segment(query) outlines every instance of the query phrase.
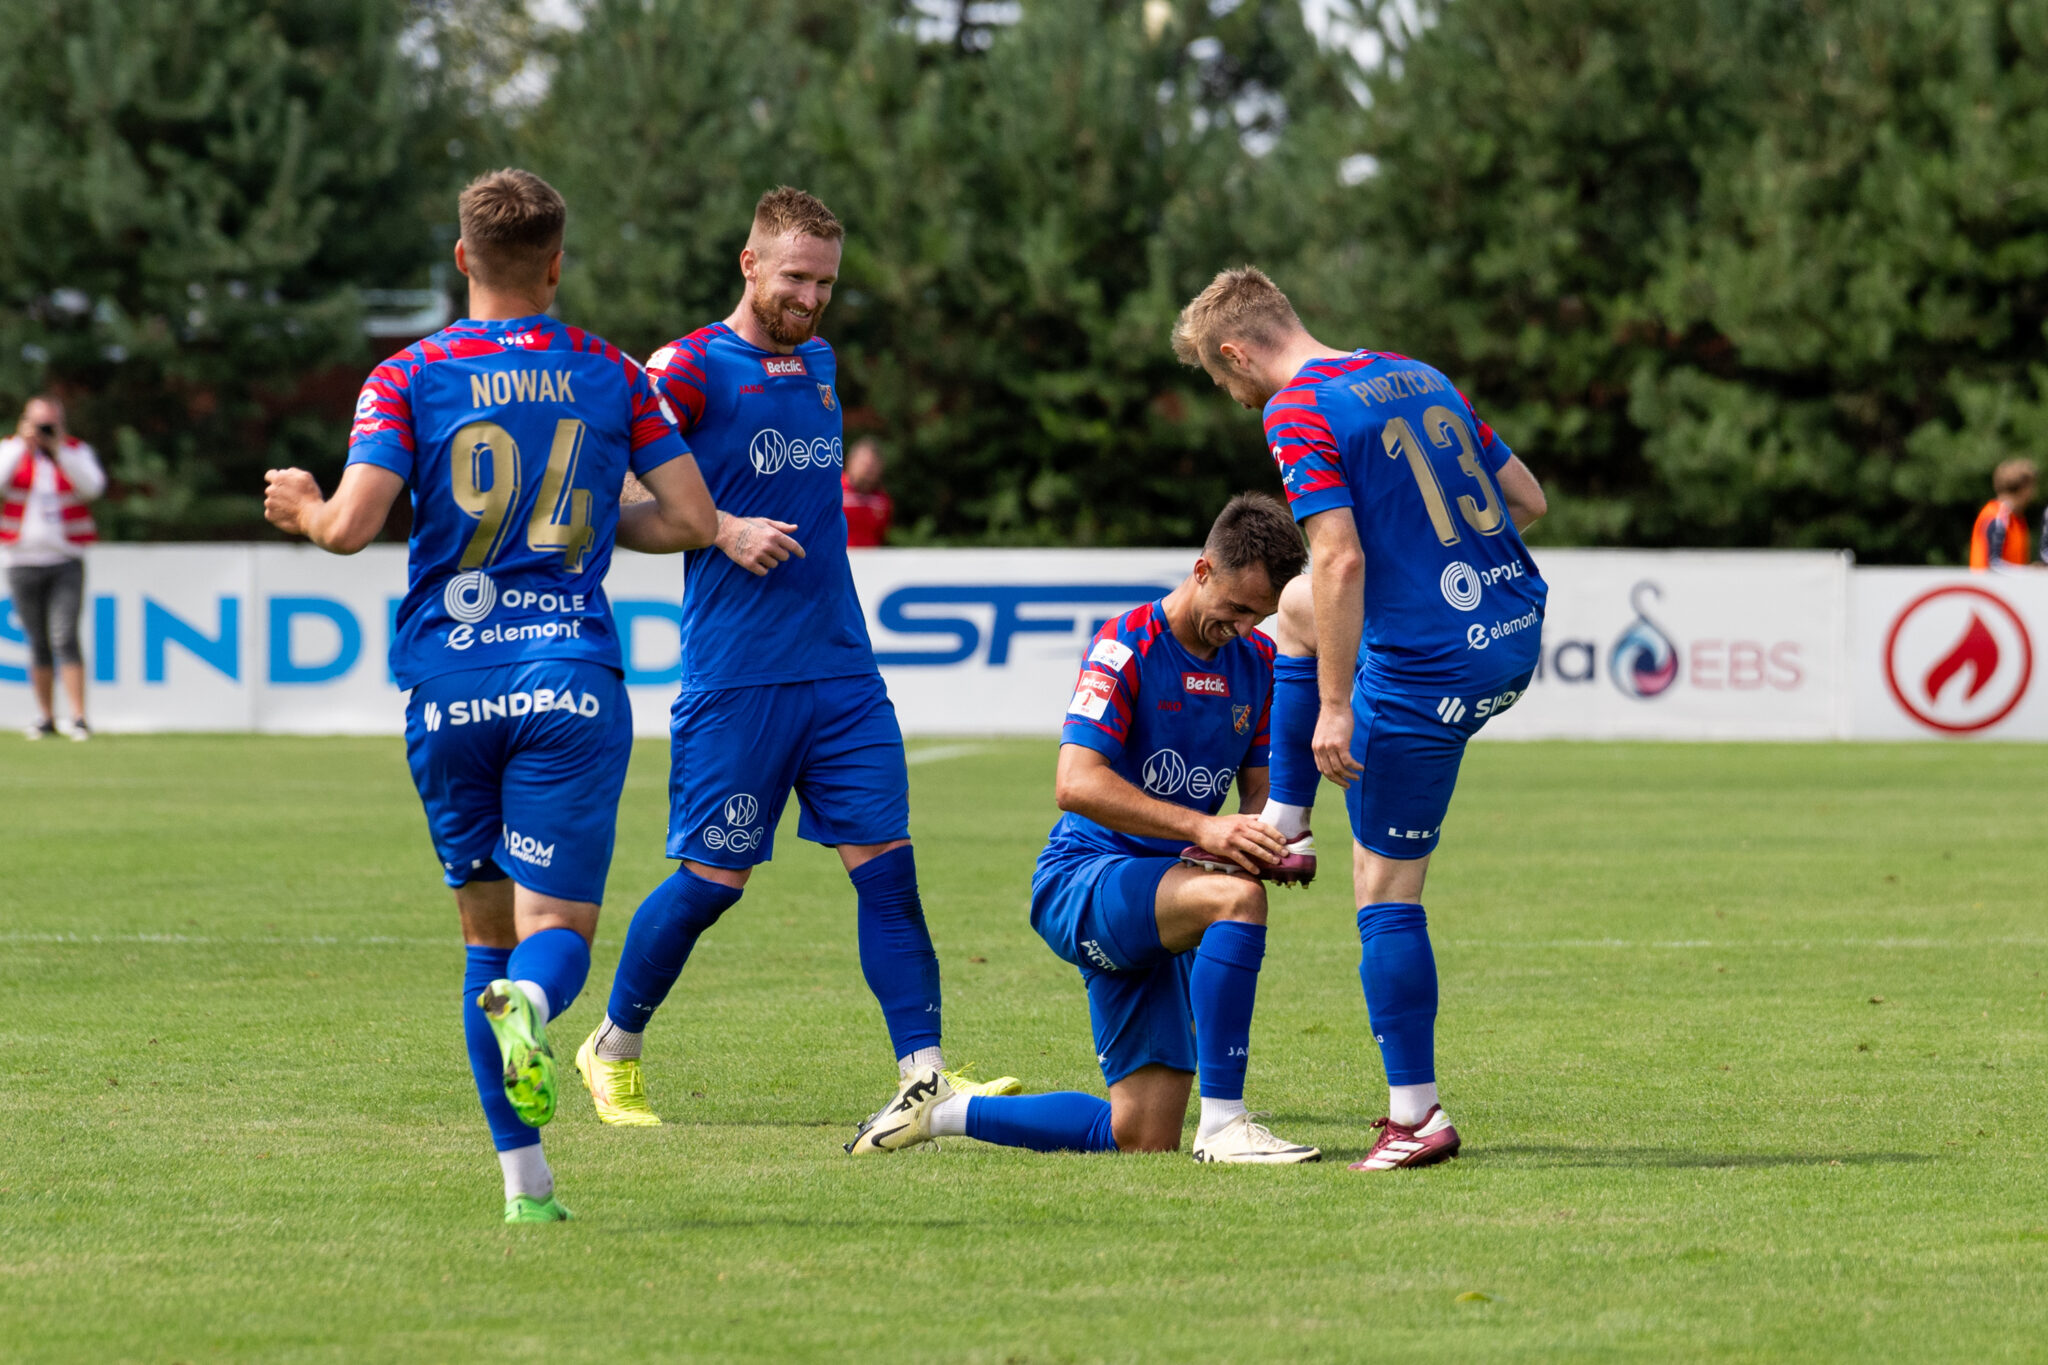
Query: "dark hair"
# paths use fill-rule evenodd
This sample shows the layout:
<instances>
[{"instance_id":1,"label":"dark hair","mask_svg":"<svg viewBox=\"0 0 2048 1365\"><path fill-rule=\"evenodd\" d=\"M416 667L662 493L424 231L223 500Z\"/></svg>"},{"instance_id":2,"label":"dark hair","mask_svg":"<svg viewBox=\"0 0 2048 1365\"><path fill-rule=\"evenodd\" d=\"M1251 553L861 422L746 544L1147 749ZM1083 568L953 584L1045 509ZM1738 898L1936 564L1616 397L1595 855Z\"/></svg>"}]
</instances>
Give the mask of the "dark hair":
<instances>
[{"instance_id":1,"label":"dark hair","mask_svg":"<svg viewBox=\"0 0 2048 1365\"><path fill-rule=\"evenodd\" d=\"M486 287L519 287L538 283L544 278L549 262L562 245L567 208L560 194L544 180L524 170L509 168L480 175L466 187L459 198L459 224L470 275Z\"/></svg>"},{"instance_id":2,"label":"dark hair","mask_svg":"<svg viewBox=\"0 0 2048 1365\"><path fill-rule=\"evenodd\" d=\"M1304 540L1290 512L1277 498L1261 492L1244 492L1233 497L1217 518L1205 542L1204 555L1216 568L1234 573L1256 562L1266 570L1271 588L1276 593L1302 572L1307 556Z\"/></svg>"}]
</instances>

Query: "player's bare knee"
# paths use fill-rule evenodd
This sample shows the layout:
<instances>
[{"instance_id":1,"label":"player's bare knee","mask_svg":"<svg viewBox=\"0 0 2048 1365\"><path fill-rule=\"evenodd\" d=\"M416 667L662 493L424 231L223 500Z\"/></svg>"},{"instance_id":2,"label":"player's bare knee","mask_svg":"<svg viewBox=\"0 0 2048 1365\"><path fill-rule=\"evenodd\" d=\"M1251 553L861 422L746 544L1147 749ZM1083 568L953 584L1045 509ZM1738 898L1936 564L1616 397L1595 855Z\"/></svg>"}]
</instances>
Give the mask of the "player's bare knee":
<instances>
[{"instance_id":1,"label":"player's bare knee","mask_svg":"<svg viewBox=\"0 0 2048 1365\"><path fill-rule=\"evenodd\" d=\"M1251 878L1232 875L1225 878L1218 911L1213 922L1225 920L1262 925L1267 921L1267 898L1264 884Z\"/></svg>"},{"instance_id":2,"label":"player's bare knee","mask_svg":"<svg viewBox=\"0 0 2048 1365\"><path fill-rule=\"evenodd\" d=\"M1174 1152L1180 1145L1180 1125L1164 1123L1159 1116L1140 1112L1134 1114L1112 1115L1112 1135L1120 1153Z\"/></svg>"}]
</instances>

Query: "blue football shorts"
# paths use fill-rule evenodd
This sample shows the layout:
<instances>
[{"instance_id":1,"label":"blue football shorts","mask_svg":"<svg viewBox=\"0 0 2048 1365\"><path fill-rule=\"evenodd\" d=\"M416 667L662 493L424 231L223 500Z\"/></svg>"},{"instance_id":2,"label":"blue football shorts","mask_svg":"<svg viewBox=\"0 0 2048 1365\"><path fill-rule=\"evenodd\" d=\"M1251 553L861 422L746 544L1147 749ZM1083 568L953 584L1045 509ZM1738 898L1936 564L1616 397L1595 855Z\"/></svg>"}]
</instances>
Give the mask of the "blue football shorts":
<instances>
[{"instance_id":1,"label":"blue football shorts","mask_svg":"<svg viewBox=\"0 0 2048 1365\"><path fill-rule=\"evenodd\" d=\"M632 727L628 698L618 671L584 660L542 660L443 674L425 681L411 692L406 714L407 758L449 886L505 877L542 894L574 901L601 903L614 844L617 810L631 751Z\"/></svg>"},{"instance_id":2,"label":"blue football shorts","mask_svg":"<svg viewBox=\"0 0 2048 1365\"><path fill-rule=\"evenodd\" d=\"M1522 697L1533 675L1533 669L1471 695L1403 694L1369 688L1361 678L1353 693L1354 730L1350 752L1365 771L1344 793L1354 838L1369 851L1391 859L1413 860L1431 853L1438 844L1467 742L1490 720Z\"/></svg>"},{"instance_id":3,"label":"blue football shorts","mask_svg":"<svg viewBox=\"0 0 2048 1365\"><path fill-rule=\"evenodd\" d=\"M1079 857L1042 860L1033 877L1032 924L1057 955L1079 967L1088 996L1097 1058L1106 1083L1112 1085L1145 1065L1162 1065L1189 1073L1197 1070L1189 984L1194 952L1168 953L1159 942L1156 913L1157 887L1178 858L1085 854Z\"/></svg>"},{"instance_id":4,"label":"blue football shorts","mask_svg":"<svg viewBox=\"0 0 2048 1365\"><path fill-rule=\"evenodd\" d=\"M879 844L909 838L907 773L900 727L879 673L804 682L682 693L673 706L668 857L729 869L749 868L772 858L775 828L793 790L802 804L798 837L827 846Z\"/></svg>"}]
</instances>

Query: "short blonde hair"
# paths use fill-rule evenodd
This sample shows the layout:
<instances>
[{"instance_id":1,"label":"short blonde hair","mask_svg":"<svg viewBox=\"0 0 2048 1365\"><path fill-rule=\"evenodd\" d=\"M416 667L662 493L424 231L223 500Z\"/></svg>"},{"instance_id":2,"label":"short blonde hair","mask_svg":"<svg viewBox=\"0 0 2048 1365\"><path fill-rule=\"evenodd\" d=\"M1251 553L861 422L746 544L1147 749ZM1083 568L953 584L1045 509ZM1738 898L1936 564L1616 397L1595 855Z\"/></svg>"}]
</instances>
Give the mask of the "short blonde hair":
<instances>
[{"instance_id":1,"label":"short blonde hair","mask_svg":"<svg viewBox=\"0 0 2048 1365\"><path fill-rule=\"evenodd\" d=\"M562 246L567 210L561 195L544 180L524 170L509 168L481 174L464 189L459 200L459 223L469 274L486 287L516 287L534 284L545 277L549 262Z\"/></svg>"},{"instance_id":2,"label":"short blonde hair","mask_svg":"<svg viewBox=\"0 0 2048 1365\"><path fill-rule=\"evenodd\" d=\"M2037 471L2034 461L2024 458L2013 458L2002 462L1995 468L1993 481L1994 493L2000 495L2009 495L2029 490L2035 487L2037 480Z\"/></svg>"},{"instance_id":3,"label":"short blonde hair","mask_svg":"<svg viewBox=\"0 0 2048 1365\"><path fill-rule=\"evenodd\" d=\"M843 240L844 226L831 210L815 197L795 187L781 186L764 194L757 204L749 239L750 245L778 239L788 235L810 236L829 241Z\"/></svg>"},{"instance_id":4,"label":"short blonde hair","mask_svg":"<svg viewBox=\"0 0 2048 1365\"><path fill-rule=\"evenodd\" d=\"M1302 325L1287 296L1261 270L1249 265L1220 272L1181 312L1173 330L1172 343L1176 355L1183 364L1206 367L1220 358L1218 348L1223 341L1241 341L1265 348Z\"/></svg>"}]
</instances>

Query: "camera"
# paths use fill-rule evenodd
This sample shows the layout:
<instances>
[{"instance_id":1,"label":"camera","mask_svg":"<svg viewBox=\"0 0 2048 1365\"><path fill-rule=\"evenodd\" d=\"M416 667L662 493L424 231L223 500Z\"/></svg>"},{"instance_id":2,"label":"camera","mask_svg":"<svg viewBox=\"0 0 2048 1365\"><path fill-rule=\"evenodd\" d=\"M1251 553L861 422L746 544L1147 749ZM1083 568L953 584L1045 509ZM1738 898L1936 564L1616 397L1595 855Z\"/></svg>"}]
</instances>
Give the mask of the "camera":
<instances>
[{"instance_id":1,"label":"camera","mask_svg":"<svg viewBox=\"0 0 2048 1365\"><path fill-rule=\"evenodd\" d=\"M37 434L45 438L55 438L59 432L56 424L44 422L35 424L34 429Z\"/></svg>"}]
</instances>

